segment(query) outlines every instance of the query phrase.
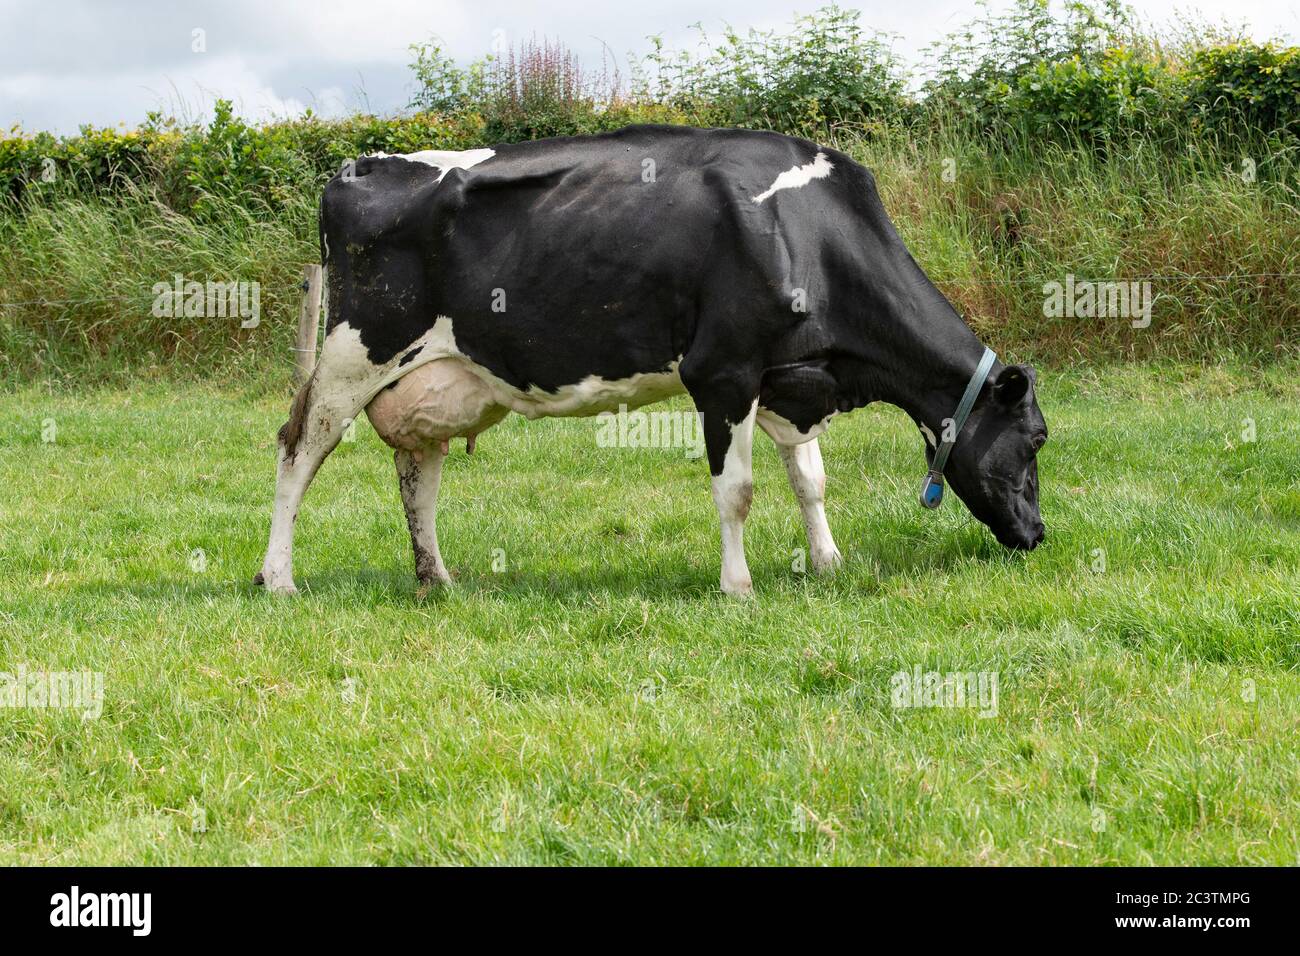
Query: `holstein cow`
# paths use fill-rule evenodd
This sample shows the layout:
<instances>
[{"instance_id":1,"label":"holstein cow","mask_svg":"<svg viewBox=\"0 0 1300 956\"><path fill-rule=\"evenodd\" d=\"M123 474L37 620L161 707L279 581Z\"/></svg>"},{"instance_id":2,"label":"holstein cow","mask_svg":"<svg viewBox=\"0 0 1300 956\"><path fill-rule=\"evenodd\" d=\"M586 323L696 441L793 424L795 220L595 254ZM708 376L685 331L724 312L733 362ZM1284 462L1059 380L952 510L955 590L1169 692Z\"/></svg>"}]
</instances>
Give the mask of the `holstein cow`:
<instances>
[{"instance_id":1,"label":"holstein cow","mask_svg":"<svg viewBox=\"0 0 1300 956\"><path fill-rule=\"evenodd\" d=\"M905 409L925 437L930 468L922 503L937 505L944 476L973 513L1009 548L1033 549L1042 539L1035 457L1047 436L1029 367L997 363L914 261L885 213L870 172L839 151L787 136L755 131L638 126L596 136L546 140L467 151L364 157L326 186L320 207L320 242L327 273L327 332L315 373L298 393L279 435L277 483L268 551L256 581L275 591L292 591L291 549L295 517L311 477L362 408L394 453L420 583L450 582L435 533L435 512L442 465L452 437L474 438L513 410L529 418L590 415L688 392L700 413L722 541L721 589L732 596L752 593L741 533L751 502L751 446L756 422L775 441L802 511L814 569L827 570L841 562L823 508L825 476L817 440L833 416L880 400Z\"/></svg>"}]
</instances>

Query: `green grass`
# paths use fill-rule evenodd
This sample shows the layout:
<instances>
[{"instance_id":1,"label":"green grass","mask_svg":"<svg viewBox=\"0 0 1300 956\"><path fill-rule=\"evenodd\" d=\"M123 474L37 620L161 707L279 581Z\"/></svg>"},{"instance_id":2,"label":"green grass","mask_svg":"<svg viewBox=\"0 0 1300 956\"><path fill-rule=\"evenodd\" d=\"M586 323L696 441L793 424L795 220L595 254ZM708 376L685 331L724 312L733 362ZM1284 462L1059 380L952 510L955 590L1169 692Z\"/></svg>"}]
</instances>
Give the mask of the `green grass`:
<instances>
[{"instance_id":1,"label":"green grass","mask_svg":"<svg viewBox=\"0 0 1300 956\"><path fill-rule=\"evenodd\" d=\"M1300 854L1300 376L1292 365L1263 370L1134 368L1043 374L1041 401L1053 435L1041 458L1047 543L1029 556L1003 552L954 500L932 515L913 502L923 463L916 431L896 409L874 407L837 422L825 440L831 525L848 563L833 579L790 570L803 531L776 455L765 438L756 443L756 497L746 540L758 598L741 604L718 595L716 526L703 464L670 451L598 449L593 421L506 422L483 436L473 459L458 449L446 468L439 532L457 587L418 600L390 455L366 425L324 465L297 526L299 598L274 598L250 587L265 540L273 481L273 437L288 400L210 383L50 394L32 386L7 395L0 437L0 669L102 670L106 705L98 720L56 710L0 710L0 863L569 863L1294 864ZM982 719L974 709L893 709L890 676L918 665L924 670L997 672L998 715ZM45 419L57 425L57 442L40 442ZM190 569L194 549L206 552L206 571ZM1255 421L1256 441L1240 439L1245 418Z\"/></svg>"}]
</instances>

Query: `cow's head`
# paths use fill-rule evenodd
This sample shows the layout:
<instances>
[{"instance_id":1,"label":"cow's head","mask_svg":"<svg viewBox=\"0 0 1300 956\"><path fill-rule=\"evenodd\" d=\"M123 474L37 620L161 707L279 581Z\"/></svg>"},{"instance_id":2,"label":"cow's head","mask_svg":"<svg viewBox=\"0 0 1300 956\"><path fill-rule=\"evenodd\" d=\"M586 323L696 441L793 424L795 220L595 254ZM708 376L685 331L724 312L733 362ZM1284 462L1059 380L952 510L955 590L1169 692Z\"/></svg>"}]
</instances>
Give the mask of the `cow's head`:
<instances>
[{"instance_id":1,"label":"cow's head","mask_svg":"<svg viewBox=\"0 0 1300 956\"><path fill-rule=\"evenodd\" d=\"M1004 366L984 389L961 436L954 447L944 473L947 481L976 518L988 526L1001 544L1012 549L1033 549L1043 540L1045 529L1040 516L1036 454L1047 439L1047 428L1035 396L1035 372L1026 365Z\"/></svg>"}]
</instances>

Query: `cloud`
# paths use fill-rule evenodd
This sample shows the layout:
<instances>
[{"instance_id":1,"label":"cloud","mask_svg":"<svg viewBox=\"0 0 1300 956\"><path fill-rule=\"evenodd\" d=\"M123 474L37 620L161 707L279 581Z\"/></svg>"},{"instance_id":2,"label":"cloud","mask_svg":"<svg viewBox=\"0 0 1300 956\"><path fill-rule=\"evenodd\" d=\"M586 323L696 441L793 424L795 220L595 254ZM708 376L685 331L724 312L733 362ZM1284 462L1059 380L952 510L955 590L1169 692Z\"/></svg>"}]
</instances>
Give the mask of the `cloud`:
<instances>
[{"instance_id":1,"label":"cloud","mask_svg":"<svg viewBox=\"0 0 1300 956\"><path fill-rule=\"evenodd\" d=\"M388 114L403 107L410 97L409 44L438 35L451 55L463 61L485 54L500 34L513 44L533 36L562 39L588 65L599 66L603 55L611 52L626 77L628 51L646 52L650 34L661 34L671 46L693 48L696 36L688 25L701 20L715 36L723 26L769 28L789 23L794 11L812 12L824 0L662 0L652 5L594 5L587 0L436 0L233 0L186 3L167 0L0 0L0 129L20 120L26 128L74 132L80 124L137 124L151 109L174 109L188 116L207 116L216 97L232 99L249 118L289 115L308 107L331 116L361 107ZM925 46L968 20L976 10L970 0L914 0L906 4L869 0L861 5L863 26L899 35L895 50L914 60ZM1211 17L1250 21L1259 37L1300 33L1298 10L1264 0L1202 0L1200 7ZM1183 0L1152 0L1142 6L1143 16L1165 21ZM203 29L207 52L192 52L193 30Z\"/></svg>"},{"instance_id":2,"label":"cloud","mask_svg":"<svg viewBox=\"0 0 1300 956\"><path fill-rule=\"evenodd\" d=\"M232 100L239 115L260 121L301 115L309 103L296 96L282 95L239 55L221 57L209 57L189 70L173 74L144 71L115 72L109 84L98 74L29 74L0 78L0 95L13 113L12 120L21 121L26 129L38 128L27 117L42 116L46 124L66 132L92 120L96 125L134 125L153 109L185 119L209 118L217 98ZM346 111L342 94L336 87L319 101L332 116Z\"/></svg>"}]
</instances>

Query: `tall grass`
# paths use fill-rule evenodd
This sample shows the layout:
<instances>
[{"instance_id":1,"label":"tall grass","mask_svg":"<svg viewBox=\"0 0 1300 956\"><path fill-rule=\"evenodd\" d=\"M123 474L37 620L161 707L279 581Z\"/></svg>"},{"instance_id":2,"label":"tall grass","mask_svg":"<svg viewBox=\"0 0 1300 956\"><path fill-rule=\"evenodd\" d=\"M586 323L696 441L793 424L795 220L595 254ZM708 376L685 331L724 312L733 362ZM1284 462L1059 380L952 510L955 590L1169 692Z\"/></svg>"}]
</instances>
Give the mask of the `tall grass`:
<instances>
[{"instance_id":1,"label":"tall grass","mask_svg":"<svg viewBox=\"0 0 1300 956\"><path fill-rule=\"evenodd\" d=\"M1300 349L1300 207L1294 185L1300 167L1295 150L1256 156L1256 180L1243 180L1241 159L1220 148L1195 146L1174 157L1136 141L1103 152L1027 142L987 150L982 142L949 129L928 136L842 133L837 144L874 170L885 204L918 260L975 328L999 350L1049 364L1141 358L1199 362L1231 357L1254 362L1293 358ZM38 303L0 309L0 380L122 380L140 374L177 375L255 373L268 363L283 367L296 322L301 264L316 261L316 182L308 177L273 211L210 195L205 218L178 213L147 188L26 205L21 214L0 215L0 301ZM246 331L235 320L154 318L150 288L177 275L258 281L262 290L262 324ZM1151 279L1155 302L1151 327L1137 330L1124 318L1047 318L1043 309L1043 282L1063 281L1068 272L1081 279Z\"/></svg>"},{"instance_id":2,"label":"tall grass","mask_svg":"<svg viewBox=\"0 0 1300 956\"><path fill-rule=\"evenodd\" d=\"M54 383L124 380L140 376L190 377L252 371L283 361L300 303L301 264L317 260L315 190L305 186L274 215L262 214L230 199L209 196L211 212L204 220L177 212L150 190L133 189L121 195L69 198L52 205L31 203L20 215L0 215L0 346L0 380L46 379ZM188 279L259 282L261 289L259 326L243 330L239 318L172 318L153 315L154 283L171 283L177 273Z\"/></svg>"},{"instance_id":3,"label":"tall grass","mask_svg":"<svg viewBox=\"0 0 1300 956\"><path fill-rule=\"evenodd\" d=\"M1300 200L1295 187L1300 170L1295 148L1243 155L1211 143L1194 142L1172 155L1136 138L1098 150L1022 141L985 151L970 135L948 128L921 140L900 136L855 137L847 143L848 151L874 169L884 202L920 263L980 332L1038 359L1058 362L1150 358L1205 360L1231 355L1254 362L1293 357L1300 346ZM1047 317L1043 310L1045 281L1063 282L1067 272L1082 280L1150 280L1155 299L1151 327L1138 329L1121 318ZM1254 178L1242 172L1246 159L1253 162Z\"/></svg>"}]
</instances>

